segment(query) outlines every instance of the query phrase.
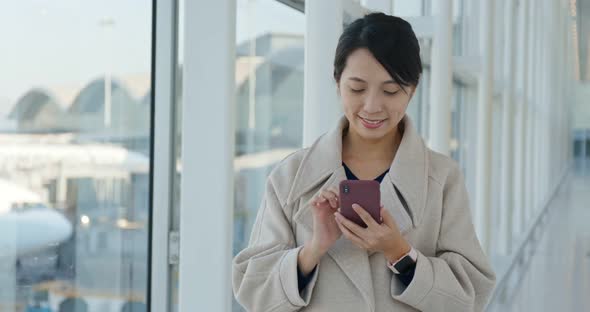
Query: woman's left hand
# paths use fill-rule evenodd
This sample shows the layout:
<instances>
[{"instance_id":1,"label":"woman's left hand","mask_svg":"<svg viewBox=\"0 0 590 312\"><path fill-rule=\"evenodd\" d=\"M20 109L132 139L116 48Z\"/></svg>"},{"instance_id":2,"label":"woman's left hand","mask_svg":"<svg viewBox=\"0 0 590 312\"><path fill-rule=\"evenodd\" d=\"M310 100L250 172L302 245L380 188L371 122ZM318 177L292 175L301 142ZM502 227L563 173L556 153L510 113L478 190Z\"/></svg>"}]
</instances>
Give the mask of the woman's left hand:
<instances>
[{"instance_id":1,"label":"woman's left hand","mask_svg":"<svg viewBox=\"0 0 590 312\"><path fill-rule=\"evenodd\" d=\"M373 218L364 208L357 204L353 204L353 209L367 225L366 229L360 226L344 217L338 212L334 213L338 225L344 236L357 246L370 252L375 251L382 252L389 261L395 262L410 250L410 246L401 234L394 219L385 208L381 205L381 215L383 222L380 224L373 219Z\"/></svg>"}]
</instances>

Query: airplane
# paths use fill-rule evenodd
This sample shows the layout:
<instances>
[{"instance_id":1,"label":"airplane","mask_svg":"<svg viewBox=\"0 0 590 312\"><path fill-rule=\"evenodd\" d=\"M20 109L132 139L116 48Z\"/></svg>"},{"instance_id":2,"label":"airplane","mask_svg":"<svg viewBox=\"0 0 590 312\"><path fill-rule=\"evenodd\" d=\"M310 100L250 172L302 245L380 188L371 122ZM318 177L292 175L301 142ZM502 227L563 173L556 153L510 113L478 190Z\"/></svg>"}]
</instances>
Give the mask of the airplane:
<instances>
[{"instance_id":1,"label":"airplane","mask_svg":"<svg viewBox=\"0 0 590 312\"><path fill-rule=\"evenodd\" d=\"M15 269L0 270L0 280L16 276L19 284L27 284L52 279L58 273L57 266L62 252L59 248L69 241L74 234L76 222L84 222L85 216L81 215L79 220L70 220L60 208L53 208L47 201L47 196L44 192L54 192L56 203L63 203L68 179L87 178L95 179L126 178L133 174L146 175L149 171L149 157L129 151L122 147L106 144L79 144L70 142L70 138L63 135L49 136L0 134L0 262L8 265L13 264ZM56 180L61 181L57 187L59 191L43 189L45 184Z\"/></svg>"},{"instance_id":2,"label":"airplane","mask_svg":"<svg viewBox=\"0 0 590 312\"><path fill-rule=\"evenodd\" d=\"M0 257L18 257L29 254L54 246L68 239L71 235L73 230L72 225L61 212L49 207L43 203L39 195L13 182L4 179L0 179L0 250L2 250Z\"/></svg>"}]
</instances>

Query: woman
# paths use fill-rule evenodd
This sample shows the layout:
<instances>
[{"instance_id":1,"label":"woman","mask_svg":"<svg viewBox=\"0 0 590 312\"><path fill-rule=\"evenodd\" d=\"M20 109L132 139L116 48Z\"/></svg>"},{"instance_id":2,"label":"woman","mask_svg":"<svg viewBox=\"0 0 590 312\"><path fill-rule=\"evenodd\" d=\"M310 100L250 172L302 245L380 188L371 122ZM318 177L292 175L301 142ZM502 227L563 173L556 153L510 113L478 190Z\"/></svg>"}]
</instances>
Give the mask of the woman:
<instances>
[{"instance_id":1,"label":"woman","mask_svg":"<svg viewBox=\"0 0 590 312\"><path fill-rule=\"evenodd\" d=\"M410 25L402 19L375 12L355 21L345 29L339 40L334 63L334 76L345 115L334 129L318 139L311 147L297 151L282 161L268 176L265 195L252 232L249 245L235 257L233 264L233 287L237 300L250 311L482 311L494 287L495 277L477 239L472 223L466 190L460 169L451 159L428 149L405 113L418 84L422 69L418 42ZM338 183L346 179L374 179L380 182L382 223L378 223L360 206L353 207L366 224L366 228L357 225L339 214Z\"/></svg>"}]
</instances>

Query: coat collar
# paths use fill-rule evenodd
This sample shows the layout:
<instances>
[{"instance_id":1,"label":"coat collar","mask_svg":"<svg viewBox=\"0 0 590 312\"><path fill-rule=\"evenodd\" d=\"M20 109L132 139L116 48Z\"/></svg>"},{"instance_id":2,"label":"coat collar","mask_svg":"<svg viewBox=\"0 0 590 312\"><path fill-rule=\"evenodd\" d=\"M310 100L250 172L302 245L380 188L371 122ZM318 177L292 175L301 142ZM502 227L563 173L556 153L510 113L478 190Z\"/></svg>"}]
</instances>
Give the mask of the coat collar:
<instances>
[{"instance_id":1,"label":"coat collar","mask_svg":"<svg viewBox=\"0 0 590 312\"><path fill-rule=\"evenodd\" d=\"M410 118L406 115L402 120L403 130L403 137L389 171L382 181L382 204L388 209L396 219L400 228L405 233L408 229L403 221L410 221L412 227L417 227L420 223L425 204L428 175L428 159L427 154L428 150L421 137L416 131ZM304 156L294 180L287 202L292 202L307 192L317 187L323 182L321 189L337 184L346 178L342 164L342 134L349 124L345 116L342 116L335 127L315 141ZM326 183L328 178L332 183ZM395 205L400 201L402 205Z\"/></svg>"}]
</instances>

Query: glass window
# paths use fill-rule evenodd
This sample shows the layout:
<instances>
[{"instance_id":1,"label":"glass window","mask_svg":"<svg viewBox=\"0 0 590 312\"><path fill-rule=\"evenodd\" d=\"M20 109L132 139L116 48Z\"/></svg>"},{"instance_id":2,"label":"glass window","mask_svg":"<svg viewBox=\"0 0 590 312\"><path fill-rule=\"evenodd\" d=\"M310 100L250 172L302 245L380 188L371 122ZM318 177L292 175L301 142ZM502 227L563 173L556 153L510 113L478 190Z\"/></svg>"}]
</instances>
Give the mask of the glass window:
<instances>
[{"instance_id":1,"label":"glass window","mask_svg":"<svg viewBox=\"0 0 590 312\"><path fill-rule=\"evenodd\" d=\"M238 1L237 21L236 76L236 126L235 193L234 253L238 252L246 246L249 235L260 201L266 178L273 165L302 145L303 72L304 16L301 12L275 1Z\"/></svg>"},{"instance_id":2,"label":"glass window","mask_svg":"<svg viewBox=\"0 0 590 312\"><path fill-rule=\"evenodd\" d=\"M24 0L11 3L9 9L0 11L0 35L4 46L0 63L0 208L0 311L147 311L149 206L150 157L151 59L152 13L151 1L52 1Z\"/></svg>"},{"instance_id":3,"label":"glass window","mask_svg":"<svg viewBox=\"0 0 590 312\"><path fill-rule=\"evenodd\" d=\"M260 205L267 175L276 163L300 147L302 143L304 42L304 14L277 1L264 0L238 0L237 4L235 84L236 88L236 140L234 168L235 176L235 194L233 250L234 254L246 247L257 211ZM234 300L234 311L242 310Z\"/></svg>"},{"instance_id":4,"label":"glass window","mask_svg":"<svg viewBox=\"0 0 590 312\"><path fill-rule=\"evenodd\" d=\"M410 118L418 131L422 133L422 128L424 121L422 118L423 110L428 109L428 103L425 102L428 97L427 81L423 78L425 77L423 70L423 74L419 82L413 97L410 101L407 108L406 113ZM421 133L425 138L426 134Z\"/></svg>"},{"instance_id":5,"label":"glass window","mask_svg":"<svg viewBox=\"0 0 590 312\"><path fill-rule=\"evenodd\" d=\"M409 17L422 16L424 12L424 5L423 1L393 1L393 11L394 15L402 17Z\"/></svg>"},{"instance_id":6,"label":"glass window","mask_svg":"<svg viewBox=\"0 0 590 312\"><path fill-rule=\"evenodd\" d=\"M238 0L236 16L235 102L236 108L235 187L235 203L233 253L236 254L246 246L257 211L261 201L267 175L276 163L295 150L301 147L302 141L303 77L303 49L304 17L302 13L275 0ZM180 0L178 8L178 75L176 79L176 102L175 141L177 165L174 191L171 231L179 230L180 181L182 176L181 143L181 132L182 110L181 106L183 53L184 39L183 33L184 7L184 0ZM174 264L171 268L170 285L171 311L178 311L178 266ZM240 306L234 300L233 311L242 311Z\"/></svg>"}]
</instances>

